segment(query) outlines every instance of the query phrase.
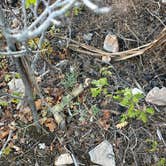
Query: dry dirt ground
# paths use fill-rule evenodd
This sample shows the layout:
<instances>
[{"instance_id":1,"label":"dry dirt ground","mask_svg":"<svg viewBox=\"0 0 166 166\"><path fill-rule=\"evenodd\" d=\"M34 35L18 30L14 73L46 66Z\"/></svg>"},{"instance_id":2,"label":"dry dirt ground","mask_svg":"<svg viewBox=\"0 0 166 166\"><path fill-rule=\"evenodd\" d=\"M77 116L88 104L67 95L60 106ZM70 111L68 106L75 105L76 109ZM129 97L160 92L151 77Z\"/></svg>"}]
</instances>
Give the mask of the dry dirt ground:
<instances>
[{"instance_id":1,"label":"dry dirt ground","mask_svg":"<svg viewBox=\"0 0 166 166\"><path fill-rule=\"evenodd\" d=\"M106 139L113 145L115 156L117 166L150 166L154 165L164 166L161 161L165 161L166 166L166 146L159 138L157 134L157 128L162 134L163 139L166 140L166 110L161 107L155 107L155 115L149 118L147 124L137 120L129 120L129 124L125 127L117 130L116 126L120 121L120 115L126 110L112 100L105 98L103 94L95 98L91 97L90 88L87 89L71 103L69 107L63 110L65 115L66 126L63 130L57 127L52 133L45 127L48 133L37 134L34 128L15 119L14 115L17 111L13 107L8 110L13 111L12 118L17 124L17 128L16 132L17 138L13 139L12 143L21 149L20 152L13 148L9 155L3 156L0 160L0 166L28 166L37 164L41 166L49 166L54 165L54 159L61 154L68 151L72 152L81 165L91 166L92 164L88 155L88 152L101 142ZM111 76L106 76L109 82L109 93L113 94L116 90L128 87L132 88L140 86L146 93L155 86L160 87L166 86L166 49L164 45L142 55L127 60L105 64L90 55L83 54L67 49L59 48L59 39L54 36L47 35L48 38L54 50L51 55L47 54L50 65L54 66L63 60L67 60L66 65L61 67L62 73L53 70L42 78L40 85L45 97L53 99L54 104L60 102L62 96L68 94L71 90L70 86L66 87L66 84L63 84L65 75L72 70L76 71L76 82L71 86L84 82L85 78L96 79L101 78L101 73L99 72L101 68L111 66L109 70L112 74ZM92 39L87 44L94 46L98 48L102 49L105 36L109 33L115 34L118 38L121 51L126 50L140 46L154 40L163 29L166 22L166 6L159 1L151 0L141 1L143 0L105 0L105 4L110 4L113 8L111 13L103 15L96 15L83 7L78 15L71 14L70 18L63 21L68 23L57 32L62 36L67 36L81 43L85 43L83 38L84 34L93 33ZM91 110L94 105L101 110L94 116ZM40 150L38 143L45 143L46 147ZM110 114L108 118L105 114ZM43 62L42 59L39 68ZM51 118L53 115L47 115ZM66 48L66 43L63 44ZM8 109L4 108L5 112ZM46 67L49 69L49 65Z\"/></svg>"}]
</instances>

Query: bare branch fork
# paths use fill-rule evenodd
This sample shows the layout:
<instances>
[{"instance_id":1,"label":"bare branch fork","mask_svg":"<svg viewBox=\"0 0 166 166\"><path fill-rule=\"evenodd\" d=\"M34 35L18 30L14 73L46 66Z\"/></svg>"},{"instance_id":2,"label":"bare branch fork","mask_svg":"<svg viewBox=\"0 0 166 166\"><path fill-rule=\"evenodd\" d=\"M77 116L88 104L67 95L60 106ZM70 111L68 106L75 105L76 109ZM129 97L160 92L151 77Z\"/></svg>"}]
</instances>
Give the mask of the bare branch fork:
<instances>
[{"instance_id":1,"label":"bare branch fork","mask_svg":"<svg viewBox=\"0 0 166 166\"><path fill-rule=\"evenodd\" d=\"M22 2L21 8L22 10L21 14L21 18L23 21L22 26L23 24L23 26L15 28L11 28L11 25L8 23L7 18L5 14L6 10L2 7L4 7L1 2L0 7L0 29L5 38L7 42L8 50L5 54L5 52L0 52L0 54L6 55L10 55L13 59L17 67L17 69L21 76L24 84L25 86L25 96L27 97L27 101L32 111L33 117L35 122L36 122L38 129L39 127L37 112L33 98L34 89L38 91L40 90L37 85L34 79L33 75L33 71L30 66L31 65L28 57L29 53L27 44L26 44L29 39L33 39L33 38L41 36L40 38L40 42L38 44L39 49L41 49L41 45L44 33L52 24L55 24L57 27L60 23L60 21L56 19L63 15L77 3L83 4L95 12L100 13L108 12L111 8L104 7L100 8L89 0L56 0L54 3L50 4L50 0L35 0L37 1L35 6L31 6L30 8L33 14L33 18L34 20L31 24L29 23L27 17L28 19L27 9L26 11L25 4L26 0L22 0L21 2ZM43 12L39 15L37 13L39 5L39 2L43 2L44 8ZM18 44L22 46L24 46L25 50L21 49L21 47L17 47Z\"/></svg>"}]
</instances>

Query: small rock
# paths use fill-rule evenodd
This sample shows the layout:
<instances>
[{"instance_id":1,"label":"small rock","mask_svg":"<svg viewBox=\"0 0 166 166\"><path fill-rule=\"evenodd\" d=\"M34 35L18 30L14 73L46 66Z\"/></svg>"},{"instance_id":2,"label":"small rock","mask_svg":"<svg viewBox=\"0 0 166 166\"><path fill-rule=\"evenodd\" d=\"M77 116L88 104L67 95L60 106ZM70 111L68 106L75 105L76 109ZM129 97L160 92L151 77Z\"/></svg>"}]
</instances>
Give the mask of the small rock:
<instances>
[{"instance_id":1,"label":"small rock","mask_svg":"<svg viewBox=\"0 0 166 166\"><path fill-rule=\"evenodd\" d=\"M115 159L113 149L111 144L106 140L104 141L97 146L92 150L89 153L92 163L93 162L100 165L105 166L115 166Z\"/></svg>"},{"instance_id":2,"label":"small rock","mask_svg":"<svg viewBox=\"0 0 166 166\"><path fill-rule=\"evenodd\" d=\"M84 41L87 41L88 42L92 40L93 33L86 33L88 34L84 34L83 37Z\"/></svg>"},{"instance_id":3,"label":"small rock","mask_svg":"<svg viewBox=\"0 0 166 166\"><path fill-rule=\"evenodd\" d=\"M148 102L152 104L155 104L159 106L165 106L166 104L166 87L164 87L160 89L157 87L155 87L151 90L150 90L145 99L147 103Z\"/></svg>"},{"instance_id":4,"label":"small rock","mask_svg":"<svg viewBox=\"0 0 166 166\"><path fill-rule=\"evenodd\" d=\"M17 79L13 78L8 84L9 88L11 91L15 91L19 93L24 93L25 89L22 79Z\"/></svg>"},{"instance_id":5,"label":"small rock","mask_svg":"<svg viewBox=\"0 0 166 166\"><path fill-rule=\"evenodd\" d=\"M141 90L137 88L133 88L132 91L133 96L134 95L139 94L143 94L145 93Z\"/></svg>"},{"instance_id":6,"label":"small rock","mask_svg":"<svg viewBox=\"0 0 166 166\"><path fill-rule=\"evenodd\" d=\"M38 145L40 150L41 148L43 151L46 147L45 143L39 143Z\"/></svg>"},{"instance_id":7,"label":"small rock","mask_svg":"<svg viewBox=\"0 0 166 166\"><path fill-rule=\"evenodd\" d=\"M17 28L18 27L20 22L19 21L17 18L15 18L12 20L12 24L11 27L13 28Z\"/></svg>"},{"instance_id":8,"label":"small rock","mask_svg":"<svg viewBox=\"0 0 166 166\"><path fill-rule=\"evenodd\" d=\"M60 166L68 164L72 164L73 162L73 160L70 154L68 153L64 153L66 154L61 154L59 157L55 159L55 164L54 162L55 166Z\"/></svg>"},{"instance_id":9,"label":"small rock","mask_svg":"<svg viewBox=\"0 0 166 166\"><path fill-rule=\"evenodd\" d=\"M166 4L166 0L162 0L162 3Z\"/></svg>"},{"instance_id":10,"label":"small rock","mask_svg":"<svg viewBox=\"0 0 166 166\"><path fill-rule=\"evenodd\" d=\"M116 35L114 35L108 34L105 39L104 42L104 46L103 47L106 51L114 53L119 51L119 45L118 40Z\"/></svg>"},{"instance_id":11,"label":"small rock","mask_svg":"<svg viewBox=\"0 0 166 166\"><path fill-rule=\"evenodd\" d=\"M102 56L102 62L106 63L110 63L111 59L111 57L109 56Z\"/></svg>"}]
</instances>

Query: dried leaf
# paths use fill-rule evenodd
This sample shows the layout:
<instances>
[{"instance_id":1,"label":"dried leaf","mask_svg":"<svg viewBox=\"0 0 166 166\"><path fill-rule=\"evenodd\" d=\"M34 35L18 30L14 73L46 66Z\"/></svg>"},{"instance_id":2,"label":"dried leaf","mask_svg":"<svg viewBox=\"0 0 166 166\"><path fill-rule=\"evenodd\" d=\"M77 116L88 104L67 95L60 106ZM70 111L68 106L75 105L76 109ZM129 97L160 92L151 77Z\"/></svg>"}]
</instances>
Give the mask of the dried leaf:
<instances>
[{"instance_id":1,"label":"dried leaf","mask_svg":"<svg viewBox=\"0 0 166 166\"><path fill-rule=\"evenodd\" d=\"M24 107L26 108L22 108L19 113L18 116L22 122L23 121L25 123L31 122L33 119L31 111L32 110L28 107Z\"/></svg>"},{"instance_id":2,"label":"dried leaf","mask_svg":"<svg viewBox=\"0 0 166 166\"><path fill-rule=\"evenodd\" d=\"M9 133L9 129L1 129L0 132L0 139L4 139L6 136L7 138L7 136Z\"/></svg>"},{"instance_id":3,"label":"dried leaf","mask_svg":"<svg viewBox=\"0 0 166 166\"><path fill-rule=\"evenodd\" d=\"M101 118L98 120L99 125L105 129L106 130L108 130L110 126L110 124L108 120L105 120Z\"/></svg>"},{"instance_id":4,"label":"dried leaf","mask_svg":"<svg viewBox=\"0 0 166 166\"><path fill-rule=\"evenodd\" d=\"M55 123L53 118L47 118L44 124L45 124L46 128L47 126L51 132L55 132L54 131L57 126Z\"/></svg>"},{"instance_id":5,"label":"dried leaf","mask_svg":"<svg viewBox=\"0 0 166 166\"><path fill-rule=\"evenodd\" d=\"M104 56L102 56L102 62L109 63L111 61L111 57L106 55Z\"/></svg>"},{"instance_id":6,"label":"dried leaf","mask_svg":"<svg viewBox=\"0 0 166 166\"><path fill-rule=\"evenodd\" d=\"M37 99L39 100L35 101L36 108L37 110L41 110L42 106L42 100L41 99Z\"/></svg>"},{"instance_id":7,"label":"dried leaf","mask_svg":"<svg viewBox=\"0 0 166 166\"><path fill-rule=\"evenodd\" d=\"M120 123L115 126L119 129L121 129L128 125L128 122L125 121L125 122Z\"/></svg>"},{"instance_id":8,"label":"dried leaf","mask_svg":"<svg viewBox=\"0 0 166 166\"><path fill-rule=\"evenodd\" d=\"M111 119L110 118L111 113L110 110L104 109L103 111L102 109L103 115L103 119L107 120Z\"/></svg>"}]
</instances>

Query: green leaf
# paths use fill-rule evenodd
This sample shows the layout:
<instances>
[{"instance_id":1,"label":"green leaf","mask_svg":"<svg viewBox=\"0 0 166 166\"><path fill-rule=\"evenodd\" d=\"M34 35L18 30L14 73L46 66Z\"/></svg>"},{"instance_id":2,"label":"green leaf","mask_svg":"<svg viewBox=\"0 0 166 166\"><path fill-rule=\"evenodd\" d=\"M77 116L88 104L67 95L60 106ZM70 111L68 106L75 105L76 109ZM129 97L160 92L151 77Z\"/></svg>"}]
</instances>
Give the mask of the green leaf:
<instances>
[{"instance_id":1,"label":"green leaf","mask_svg":"<svg viewBox=\"0 0 166 166\"><path fill-rule=\"evenodd\" d=\"M147 122L148 118L147 119L147 114L145 112L141 111L139 117L137 118L145 123Z\"/></svg>"},{"instance_id":2,"label":"green leaf","mask_svg":"<svg viewBox=\"0 0 166 166\"><path fill-rule=\"evenodd\" d=\"M100 112L100 109L95 105L93 107L92 105L92 109L91 107L94 117L95 116Z\"/></svg>"},{"instance_id":3,"label":"green leaf","mask_svg":"<svg viewBox=\"0 0 166 166\"><path fill-rule=\"evenodd\" d=\"M3 151L3 155L9 155L11 151L11 148L10 147L6 147Z\"/></svg>"},{"instance_id":4,"label":"green leaf","mask_svg":"<svg viewBox=\"0 0 166 166\"><path fill-rule=\"evenodd\" d=\"M146 107L146 112L150 114L150 115L154 115L154 109L150 107L148 107L147 109Z\"/></svg>"},{"instance_id":5,"label":"green leaf","mask_svg":"<svg viewBox=\"0 0 166 166\"><path fill-rule=\"evenodd\" d=\"M89 89L91 90L92 97L97 97L101 92L101 88L93 88Z\"/></svg>"},{"instance_id":6,"label":"green leaf","mask_svg":"<svg viewBox=\"0 0 166 166\"><path fill-rule=\"evenodd\" d=\"M6 82L10 81L11 77L11 75L7 74L6 73L4 78Z\"/></svg>"},{"instance_id":7,"label":"green leaf","mask_svg":"<svg viewBox=\"0 0 166 166\"><path fill-rule=\"evenodd\" d=\"M120 120L122 123L126 121L127 121L128 117L129 116L125 113L121 115L121 120Z\"/></svg>"},{"instance_id":8,"label":"green leaf","mask_svg":"<svg viewBox=\"0 0 166 166\"><path fill-rule=\"evenodd\" d=\"M8 102L0 100L0 106L4 106L4 107L8 105Z\"/></svg>"},{"instance_id":9,"label":"green leaf","mask_svg":"<svg viewBox=\"0 0 166 166\"><path fill-rule=\"evenodd\" d=\"M112 72L108 70L112 68L111 66L108 67L104 67L100 69L100 73L104 76L111 76L112 74Z\"/></svg>"},{"instance_id":10,"label":"green leaf","mask_svg":"<svg viewBox=\"0 0 166 166\"><path fill-rule=\"evenodd\" d=\"M35 5L37 0L26 0L25 5L26 8L28 8L32 5Z\"/></svg>"},{"instance_id":11,"label":"green leaf","mask_svg":"<svg viewBox=\"0 0 166 166\"><path fill-rule=\"evenodd\" d=\"M131 102L130 102L128 98L124 97L120 103L122 106L129 106Z\"/></svg>"},{"instance_id":12,"label":"green leaf","mask_svg":"<svg viewBox=\"0 0 166 166\"><path fill-rule=\"evenodd\" d=\"M144 96L140 93L135 94L132 98L132 99L134 103L138 103L140 99L142 99Z\"/></svg>"},{"instance_id":13,"label":"green leaf","mask_svg":"<svg viewBox=\"0 0 166 166\"><path fill-rule=\"evenodd\" d=\"M120 102L121 98L121 96L119 95L113 95L113 99Z\"/></svg>"},{"instance_id":14,"label":"green leaf","mask_svg":"<svg viewBox=\"0 0 166 166\"><path fill-rule=\"evenodd\" d=\"M108 83L107 78L101 78L98 80L93 80L92 83L94 85L97 87L102 87L108 85Z\"/></svg>"},{"instance_id":15,"label":"green leaf","mask_svg":"<svg viewBox=\"0 0 166 166\"><path fill-rule=\"evenodd\" d=\"M160 159L157 164L157 166L165 166L166 164L166 158L160 158Z\"/></svg>"},{"instance_id":16,"label":"green leaf","mask_svg":"<svg viewBox=\"0 0 166 166\"><path fill-rule=\"evenodd\" d=\"M108 91L105 87L103 90L104 95L107 95L108 93Z\"/></svg>"},{"instance_id":17,"label":"green leaf","mask_svg":"<svg viewBox=\"0 0 166 166\"><path fill-rule=\"evenodd\" d=\"M128 113L127 114L129 118L135 118L136 117L136 113L138 112L135 112L134 107L134 105L130 105L129 110L128 108Z\"/></svg>"}]
</instances>

